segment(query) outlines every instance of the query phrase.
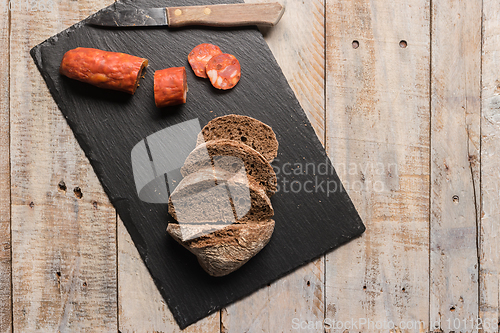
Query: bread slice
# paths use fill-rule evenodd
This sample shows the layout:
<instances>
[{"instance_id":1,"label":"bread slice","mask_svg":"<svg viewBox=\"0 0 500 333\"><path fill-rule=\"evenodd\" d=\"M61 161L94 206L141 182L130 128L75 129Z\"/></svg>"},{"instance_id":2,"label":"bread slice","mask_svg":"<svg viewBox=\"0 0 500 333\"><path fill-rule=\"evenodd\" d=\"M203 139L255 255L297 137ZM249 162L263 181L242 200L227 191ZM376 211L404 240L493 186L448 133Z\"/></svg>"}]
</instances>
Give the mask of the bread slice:
<instances>
[{"instance_id":1,"label":"bread slice","mask_svg":"<svg viewBox=\"0 0 500 333\"><path fill-rule=\"evenodd\" d=\"M246 173L254 179L259 185L263 186L268 196L272 196L276 191L277 185L276 175L273 169L267 160L258 152L252 148L240 142L226 139L209 141L196 147L186 159L184 165L181 169L181 173L185 177L207 167L212 165L226 172L237 174L243 165Z\"/></svg>"},{"instance_id":2,"label":"bread slice","mask_svg":"<svg viewBox=\"0 0 500 333\"><path fill-rule=\"evenodd\" d=\"M249 146L262 154L267 161L271 162L277 155L279 145L274 132L271 127L256 119L246 116L232 114L216 118L207 123L198 136L197 145L200 145L206 142L214 140L227 139L241 142Z\"/></svg>"},{"instance_id":3,"label":"bread slice","mask_svg":"<svg viewBox=\"0 0 500 333\"><path fill-rule=\"evenodd\" d=\"M236 221L230 200L225 186L217 186L215 176L211 167L207 167L182 179L170 196L169 199L168 209L173 218L182 223L189 222L218 223L233 223Z\"/></svg>"},{"instance_id":4,"label":"bread slice","mask_svg":"<svg viewBox=\"0 0 500 333\"><path fill-rule=\"evenodd\" d=\"M272 219L256 224L234 224L190 240L184 241L182 236L185 229L190 229L190 225L183 225L181 230L181 225L170 223L167 227L167 232L179 243L195 255L203 269L209 274L217 277L226 275L238 269L266 246L270 239L274 230L275 223ZM200 226L193 226L194 234L200 230Z\"/></svg>"},{"instance_id":5,"label":"bread slice","mask_svg":"<svg viewBox=\"0 0 500 333\"><path fill-rule=\"evenodd\" d=\"M209 166L186 176L179 184L170 196L168 210L172 217L181 223L222 223L226 224L237 223L256 223L261 220L267 220L275 214L269 198L263 189L251 176L247 176L244 169L234 174L218 169L214 170Z\"/></svg>"}]
</instances>

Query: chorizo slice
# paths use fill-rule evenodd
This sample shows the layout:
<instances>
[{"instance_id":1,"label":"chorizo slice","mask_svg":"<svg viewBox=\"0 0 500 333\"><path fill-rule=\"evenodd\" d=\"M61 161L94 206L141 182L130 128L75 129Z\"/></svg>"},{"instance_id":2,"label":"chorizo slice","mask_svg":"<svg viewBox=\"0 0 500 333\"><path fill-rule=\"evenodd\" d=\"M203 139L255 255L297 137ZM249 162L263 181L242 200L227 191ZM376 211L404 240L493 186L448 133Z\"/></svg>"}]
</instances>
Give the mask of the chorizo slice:
<instances>
[{"instance_id":1,"label":"chorizo slice","mask_svg":"<svg viewBox=\"0 0 500 333\"><path fill-rule=\"evenodd\" d=\"M185 67L174 67L156 71L154 75L154 89L155 103L158 108L186 103L188 87Z\"/></svg>"},{"instance_id":2,"label":"chorizo slice","mask_svg":"<svg viewBox=\"0 0 500 333\"><path fill-rule=\"evenodd\" d=\"M240 64L236 57L230 54L221 54L211 58L207 64L206 69L207 74L212 84L215 88L225 90L233 88L239 81L241 76L241 69Z\"/></svg>"},{"instance_id":3,"label":"chorizo slice","mask_svg":"<svg viewBox=\"0 0 500 333\"><path fill-rule=\"evenodd\" d=\"M146 59L123 53L105 51L97 49L80 47L68 51L64 54L59 70L61 74L73 79L91 84L98 87L125 92L133 95L136 90L143 71L148 64L148 60Z\"/></svg>"},{"instance_id":4,"label":"chorizo slice","mask_svg":"<svg viewBox=\"0 0 500 333\"><path fill-rule=\"evenodd\" d=\"M206 70L205 69L208 62L212 57L223 53L218 46L206 43L204 43L197 46L189 53L188 58L188 62L190 63L191 67L194 72L196 76L203 78L207 78Z\"/></svg>"}]
</instances>

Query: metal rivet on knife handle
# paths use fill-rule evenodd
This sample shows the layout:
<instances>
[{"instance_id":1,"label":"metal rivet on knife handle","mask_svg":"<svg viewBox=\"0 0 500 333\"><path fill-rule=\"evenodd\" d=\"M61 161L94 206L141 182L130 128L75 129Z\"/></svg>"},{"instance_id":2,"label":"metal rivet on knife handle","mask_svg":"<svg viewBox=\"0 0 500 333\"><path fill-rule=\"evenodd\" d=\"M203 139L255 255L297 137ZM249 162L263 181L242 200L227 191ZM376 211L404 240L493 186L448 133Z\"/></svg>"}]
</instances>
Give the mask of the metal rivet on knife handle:
<instances>
[{"instance_id":1,"label":"metal rivet on knife handle","mask_svg":"<svg viewBox=\"0 0 500 333\"><path fill-rule=\"evenodd\" d=\"M178 9L176 9L174 13L177 17L178 16L182 15L182 10Z\"/></svg>"},{"instance_id":2,"label":"metal rivet on knife handle","mask_svg":"<svg viewBox=\"0 0 500 333\"><path fill-rule=\"evenodd\" d=\"M204 12L206 15L210 15L211 13L211 9L207 7L208 8L205 8Z\"/></svg>"}]
</instances>

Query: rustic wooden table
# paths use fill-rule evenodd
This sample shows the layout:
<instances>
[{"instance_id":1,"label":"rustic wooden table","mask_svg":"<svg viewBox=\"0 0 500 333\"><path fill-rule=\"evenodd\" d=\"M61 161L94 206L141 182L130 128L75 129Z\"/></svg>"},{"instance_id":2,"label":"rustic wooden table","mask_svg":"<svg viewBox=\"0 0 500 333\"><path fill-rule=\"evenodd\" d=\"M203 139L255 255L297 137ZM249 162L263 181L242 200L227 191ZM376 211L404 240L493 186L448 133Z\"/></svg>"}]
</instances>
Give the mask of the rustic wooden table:
<instances>
[{"instance_id":1,"label":"rustic wooden table","mask_svg":"<svg viewBox=\"0 0 500 333\"><path fill-rule=\"evenodd\" d=\"M189 327L186 332L398 332L478 332L477 321L482 319L484 332L498 332L499 311L500 129L500 1L486 0L283 0L287 11L278 26L263 33L334 164L367 227L365 235L286 277ZM52 0L2 0L0 27L0 332L179 332L178 326L154 285L131 240L64 119L50 95L29 54L30 48L112 2L95 0L68 1Z\"/></svg>"}]
</instances>

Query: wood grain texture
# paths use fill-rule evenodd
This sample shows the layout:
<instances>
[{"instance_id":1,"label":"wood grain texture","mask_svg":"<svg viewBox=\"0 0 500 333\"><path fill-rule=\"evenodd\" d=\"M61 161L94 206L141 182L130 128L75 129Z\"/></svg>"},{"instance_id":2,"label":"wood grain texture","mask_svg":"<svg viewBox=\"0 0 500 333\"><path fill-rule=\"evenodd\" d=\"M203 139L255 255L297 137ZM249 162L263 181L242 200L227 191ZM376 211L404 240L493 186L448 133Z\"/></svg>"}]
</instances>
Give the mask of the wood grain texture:
<instances>
[{"instance_id":1,"label":"wood grain texture","mask_svg":"<svg viewBox=\"0 0 500 333\"><path fill-rule=\"evenodd\" d=\"M52 7L43 12L18 6L11 13L11 40L10 57L17 60L10 67L11 132L12 194L12 220L14 331L23 332L78 332L82 331L109 332L117 330L116 241L116 215L86 158L76 142L64 118L51 97L29 54L30 48L52 35L77 22L103 5L102 1L86 1L82 2L51 2Z\"/></svg>"},{"instance_id":2,"label":"wood grain texture","mask_svg":"<svg viewBox=\"0 0 500 333\"><path fill-rule=\"evenodd\" d=\"M326 126L327 150L339 175L367 228L363 236L328 255L326 265L326 317L333 325L331 332L344 332L345 328L358 332L389 332L391 327L396 332L423 332L427 325L428 314L429 178L429 69L430 63L429 0L400 0L392 2L373 0L327 2L326 46L327 50L326 82L327 100Z\"/></svg>"},{"instance_id":3,"label":"wood grain texture","mask_svg":"<svg viewBox=\"0 0 500 333\"><path fill-rule=\"evenodd\" d=\"M285 13L277 26L271 29L261 29L265 39L299 101L320 140L324 145L324 0L303 1L297 0L284 0L279 2L285 6ZM221 332L291 332L294 318L304 321L324 321L324 257L299 269L269 286L222 310ZM252 0L247 2L265 2L258 0Z\"/></svg>"},{"instance_id":4,"label":"wood grain texture","mask_svg":"<svg viewBox=\"0 0 500 333\"><path fill-rule=\"evenodd\" d=\"M277 2L272 3L260 3L238 4L198 6L182 7L171 7L167 9L168 24L172 27L180 27L188 25L200 25L222 27L228 27L252 25L275 26L279 21L283 14L284 7Z\"/></svg>"},{"instance_id":5,"label":"wood grain texture","mask_svg":"<svg viewBox=\"0 0 500 333\"><path fill-rule=\"evenodd\" d=\"M482 207L480 237L480 304L479 313L484 323L484 332L498 332L500 327L500 276L500 247L498 237L500 233L500 180L499 176L500 156L500 27L500 5L499 1L485 0L483 4L483 41L482 64L482 108L481 131L481 191Z\"/></svg>"},{"instance_id":6,"label":"wood grain texture","mask_svg":"<svg viewBox=\"0 0 500 333\"><path fill-rule=\"evenodd\" d=\"M271 29L261 28L264 37L278 63L313 127L320 141L324 144L325 127L324 74L324 50L325 44L324 37L324 12L325 0L312 0L308 1L292 0L281 0L281 4L285 7L285 13L277 26ZM248 0L245 2L264 2L264 0Z\"/></svg>"},{"instance_id":7,"label":"wood grain texture","mask_svg":"<svg viewBox=\"0 0 500 333\"><path fill-rule=\"evenodd\" d=\"M11 248L10 225L10 156L9 135L10 131L9 120L9 67L10 63L9 54L9 32L10 18L7 1L0 2L0 13L2 13L0 19L0 332L12 332L11 291Z\"/></svg>"},{"instance_id":8,"label":"wood grain texture","mask_svg":"<svg viewBox=\"0 0 500 333\"><path fill-rule=\"evenodd\" d=\"M181 332L166 303L161 296L139 254L122 221L119 218L118 223L118 289L119 323L119 331L123 333L132 332L168 332L170 333ZM214 333L219 332L220 324L220 313L217 312L181 331L184 333Z\"/></svg>"},{"instance_id":9,"label":"wood grain texture","mask_svg":"<svg viewBox=\"0 0 500 333\"><path fill-rule=\"evenodd\" d=\"M480 197L480 96L481 64L481 1L451 1L434 1L432 11L432 56L431 123L431 211L430 296L430 319L434 329L438 327L445 331L459 331L476 332L478 329L472 329L470 320L474 321L478 316L478 252L477 243Z\"/></svg>"}]
</instances>

